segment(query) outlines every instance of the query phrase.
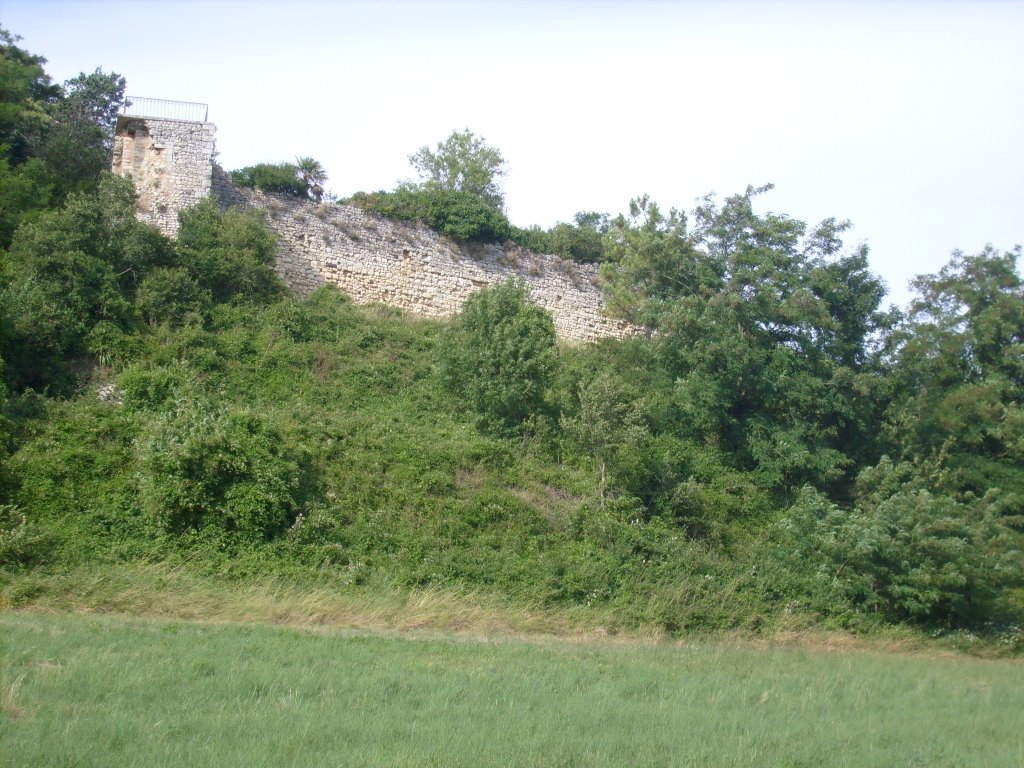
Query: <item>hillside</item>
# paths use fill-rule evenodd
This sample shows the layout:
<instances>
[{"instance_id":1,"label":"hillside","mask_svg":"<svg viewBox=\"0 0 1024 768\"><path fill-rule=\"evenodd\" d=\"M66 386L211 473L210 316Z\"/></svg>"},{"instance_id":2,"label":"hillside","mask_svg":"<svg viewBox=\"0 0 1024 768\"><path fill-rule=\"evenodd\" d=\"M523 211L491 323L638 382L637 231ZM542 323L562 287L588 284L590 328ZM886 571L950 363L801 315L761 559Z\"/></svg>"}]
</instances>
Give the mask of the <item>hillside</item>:
<instances>
[{"instance_id":1,"label":"hillside","mask_svg":"<svg viewBox=\"0 0 1024 768\"><path fill-rule=\"evenodd\" d=\"M178 212L174 240L138 219L138 191L128 179L106 173L125 80L98 72L60 87L5 32L4 65L19 75L1 113L0 429L0 606L130 607L135 593L150 607L164 574L242 588L253 583L396 600L425 591L554 616L557 624L667 633L815 628L982 637L994 648L1018 650L1024 636L1024 281L1019 272L1020 249L953 255L941 272L917 278L915 302L904 311L882 308L884 286L868 267L866 248L843 245L848 223L833 218L813 225L779 213L757 214L754 203L771 185L723 199L704 198L689 215L640 196L619 216L583 212L550 230L514 228L503 213L493 175L450 189L444 176L352 198L344 208L325 201L315 161L240 169L239 179L282 173L291 191L262 193L263 207L223 207L209 196ZM352 219L389 222L387 233L413 232L464 256L467 275L525 243L587 257L611 328L642 328L642 333L567 345L525 280L481 280L452 319L427 319L324 285L293 293L279 277L300 236L333 237ZM415 249L389 242L369 250L396 263ZM116 586L90 600L75 585L108 581ZM495 160L469 131L448 138ZM74 169L65 162L69 144L90 162ZM428 170L436 156L426 147L417 156Z\"/></svg>"}]
</instances>

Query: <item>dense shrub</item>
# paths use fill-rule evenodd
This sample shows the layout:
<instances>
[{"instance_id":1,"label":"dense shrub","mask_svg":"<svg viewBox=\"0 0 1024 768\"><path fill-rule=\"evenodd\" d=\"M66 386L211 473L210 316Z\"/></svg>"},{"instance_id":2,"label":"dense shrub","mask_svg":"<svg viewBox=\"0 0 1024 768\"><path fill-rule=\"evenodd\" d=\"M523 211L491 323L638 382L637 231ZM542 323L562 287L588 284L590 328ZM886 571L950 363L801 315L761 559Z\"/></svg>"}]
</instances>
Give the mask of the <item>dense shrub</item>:
<instances>
[{"instance_id":1,"label":"dense shrub","mask_svg":"<svg viewBox=\"0 0 1024 768\"><path fill-rule=\"evenodd\" d=\"M267 163L262 163L231 171L231 176L234 183L242 187L255 188L267 193L287 195L297 197L305 197L307 193L307 185L300 176L298 166L291 163L284 162L275 164Z\"/></svg>"},{"instance_id":2,"label":"dense shrub","mask_svg":"<svg viewBox=\"0 0 1024 768\"><path fill-rule=\"evenodd\" d=\"M511 280L479 291L467 300L444 347L443 372L449 390L465 399L487 427L510 428L522 424L527 417L544 409L546 391L552 380L558 361L553 321L546 311L530 302L523 281Z\"/></svg>"},{"instance_id":3,"label":"dense shrub","mask_svg":"<svg viewBox=\"0 0 1024 768\"><path fill-rule=\"evenodd\" d=\"M9 326L4 351L9 368L7 377L16 392L27 387L68 391L75 378L71 363L88 352L87 336L97 323L105 322L127 331L137 323L131 297L133 285L129 274L139 274L153 260L167 257L169 246L164 238L135 219L135 195L128 180L105 175L95 193L71 195L62 209L47 211L18 229L10 250L10 281L0 292Z\"/></svg>"},{"instance_id":4,"label":"dense shrub","mask_svg":"<svg viewBox=\"0 0 1024 768\"><path fill-rule=\"evenodd\" d=\"M301 507L301 472L298 460L288 448L281 434L263 419L241 410L216 408L202 401L181 404L172 412L155 420L139 443L140 490L143 507L162 529L175 533L212 527L252 540L270 539L292 524Z\"/></svg>"},{"instance_id":5,"label":"dense shrub","mask_svg":"<svg viewBox=\"0 0 1024 768\"><path fill-rule=\"evenodd\" d=\"M197 387L194 371L178 360L166 365L137 363L127 366L117 378L117 384L120 390L123 406L130 411L165 411L171 408L176 400L182 400L195 394Z\"/></svg>"},{"instance_id":6,"label":"dense shrub","mask_svg":"<svg viewBox=\"0 0 1024 768\"><path fill-rule=\"evenodd\" d=\"M29 524L24 514L15 506L0 504L0 570L30 567L44 560L49 542L48 538Z\"/></svg>"},{"instance_id":7,"label":"dense shrub","mask_svg":"<svg viewBox=\"0 0 1024 768\"><path fill-rule=\"evenodd\" d=\"M835 614L876 613L888 619L954 626L969 625L992 619L998 612L1001 594L1024 581L1024 563L1008 528L999 520L998 492L962 501L933 493L908 474L907 467L894 467L886 460L862 476L862 484L872 485L853 509L843 509L812 489L806 488L776 527L785 572L805 579L796 591L810 597L819 611Z\"/></svg>"},{"instance_id":8,"label":"dense shrub","mask_svg":"<svg viewBox=\"0 0 1024 768\"><path fill-rule=\"evenodd\" d=\"M577 224L559 222L546 231L535 225L525 229L513 227L508 238L513 242L536 253L554 254L581 263L600 263L604 256L604 238L603 231L597 227L607 218L594 214L581 213L576 216Z\"/></svg>"},{"instance_id":9,"label":"dense shrub","mask_svg":"<svg viewBox=\"0 0 1024 768\"><path fill-rule=\"evenodd\" d=\"M195 278L185 268L156 268L142 280L136 295L136 303L144 319L152 326L165 322L174 327L194 321L201 321L209 310L212 299L209 291L201 288Z\"/></svg>"},{"instance_id":10,"label":"dense shrub","mask_svg":"<svg viewBox=\"0 0 1024 768\"><path fill-rule=\"evenodd\" d=\"M89 355L101 365L112 367L120 366L132 361L141 353L143 346L142 340L136 333L129 333L110 321L102 320L91 329L86 338L86 345Z\"/></svg>"},{"instance_id":11,"label":"dense shrub","mask_svg":"<svg viewBox=\"0 0 1024 768\"><path fill-rule=\"evenodd\" d=\"M284 287L274 271L276 239L260 213L233 209L221 214L212 198L208 198L179 214L180 226L178 236L179 264L189 272L201 289L209 291L215 301L243 300L257 302L267 302L284 294Z\"/></svg>"},{"instance_id":12,"label":"dense shrub","mask_svg":"<svg viewBox=\"0 0 1024 768\"><path fill-rule=\"evenodd\" d=\"M512 234L512 228L504 214L476 195L463 191L401 186L393 192L358 193L344 202L387 217L407 221L420 222L440 233L461 241L490 242L503 242Z\"/></svg>"}]
</instances>

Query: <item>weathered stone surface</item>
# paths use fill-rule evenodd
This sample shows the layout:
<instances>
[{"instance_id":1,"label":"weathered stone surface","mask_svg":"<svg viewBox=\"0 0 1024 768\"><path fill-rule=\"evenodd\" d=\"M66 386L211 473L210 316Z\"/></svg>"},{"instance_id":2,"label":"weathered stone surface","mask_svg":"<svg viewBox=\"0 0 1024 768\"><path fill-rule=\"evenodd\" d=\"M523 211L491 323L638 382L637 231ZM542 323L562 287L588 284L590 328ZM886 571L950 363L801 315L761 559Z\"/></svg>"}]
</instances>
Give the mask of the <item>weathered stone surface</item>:
<instances>
[{"instance_id":1,"label":"weathered stone surface","mask_svg":"<svg viewBox=\"0 0 1024 768\"><path fill-rule=\"evenodd\" d=\"M173 237L177 231L177 213L212 192L224 207L236 206L263 210L279 241L276 271L293 290L304 296L325 283L333 283L359 303L379 302L422 315L442 318L457 314L470 293L513 276L522 277L534 302L551 312L559 337L579 341L632 334L637 330L626 323L604 316L596 266L579 264L550 255L535 254L515 246L459 244L425 227L392 221L354 207L277 197L233 186L229 175L212 163L214 124L123 117L118 124L113 171L133 178L140 195L140 217Z\"/></svg>"},{"instance_id":2,"label":"weathered stone surface","mask_svg":"<svg viewBox=\"0 0 1024 768\"><path fill-rule=\"evenodd\" d=\"M177 213L210 194L213 164L215 124L206 122L120 116L116 125L112 170L116 174L132 178L139 196L139 217L173 238L178 228Z\"/></svg>"}]
</instances>

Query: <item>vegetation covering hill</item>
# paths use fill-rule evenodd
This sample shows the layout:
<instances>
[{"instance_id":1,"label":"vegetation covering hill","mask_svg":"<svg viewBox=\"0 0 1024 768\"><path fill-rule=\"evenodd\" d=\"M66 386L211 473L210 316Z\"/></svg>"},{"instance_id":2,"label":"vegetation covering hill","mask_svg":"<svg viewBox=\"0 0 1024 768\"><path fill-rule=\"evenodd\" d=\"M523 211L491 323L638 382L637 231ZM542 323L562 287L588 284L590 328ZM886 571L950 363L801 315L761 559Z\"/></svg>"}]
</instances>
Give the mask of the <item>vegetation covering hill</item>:
<instances>
[{"instance_id":1,"label":"vegetation covering hill","mask_svg":"<svg viewBox=\"0 0 1024 768\"><path fill-rule=\"evenodd\" d=\"M57 150L71 143L101 157L125 82L99 71L55 87L35 57L3 33L0 183L0 350L4 379L0 448L0 556L6 605L30 602L72 573L120 571L158 562L219 579L273 578L340 591L469 590L514 602L584 612L611 626L655 625L669 631L802 625L872 627L891 623L998 633L1011 645L1021 643L1024 516L1024 284L1017 269L1020 251L954 255L943 271L916 280L917 297L907 312L880 310L885 288L868 269L865 248L843 249L840 220L811 227L784 215L754 213L755 188L719 202L707 198L689 217L640 197L623 216L587 214L535 237L582 245L600 262L609 307L650 331L646 337L571 347L557 345L550 319L514 281L479 292L452 324L414 320L382 306L359 308L329 286L302 301L288 295L273 273L274 237L256 213L222 212L209 200L184 213L174 243L136 220L131 182L102 173L102 162L69 170ZM358 198L368 205L414 202L455 228L486 208L490 222L505 220L495 182L500 158L467 132L414 156L424 182ZM305 193L322 197L323 171L303 157Z\"/></svg>"}]
</instances>

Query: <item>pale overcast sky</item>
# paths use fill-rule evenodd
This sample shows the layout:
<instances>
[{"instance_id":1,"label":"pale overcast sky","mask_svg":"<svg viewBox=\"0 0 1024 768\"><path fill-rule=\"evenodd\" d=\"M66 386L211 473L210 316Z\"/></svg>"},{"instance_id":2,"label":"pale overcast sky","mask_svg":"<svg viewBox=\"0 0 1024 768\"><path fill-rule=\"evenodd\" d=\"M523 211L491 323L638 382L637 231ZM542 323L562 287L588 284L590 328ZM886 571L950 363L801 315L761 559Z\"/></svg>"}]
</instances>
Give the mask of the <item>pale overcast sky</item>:
<instances>
[{"instance_id":1,"label":"pale overcast sky","mask_svg":"<svg viewBox=\"0 0 1024 768\"><path fill-rule=\"evenodd\" d=\"M909 277L941 268L954 248L977 253L987 242L1007 250L1024 238L1024 2L571 2L324 2L0 0L0 24L24 38L20 46L49 59L48 71L58 82L98 67L125 75L131 95L209 103L221 164L228 169L309 154L324 163L336 194L389 188L413 174L407 159L420 145L440 141L454 129L468 128L501 150L508 163L507 211L514 224L548 226L583 209L618 213L645 191L664 207L692 208L695 199L712 191L722 197L770 181L776 186L760 207L811 222L831 215L854 221L847 243L868 242L873 268L887 280L892 300L905 304Z\"/></svg>"}]
</instances>

